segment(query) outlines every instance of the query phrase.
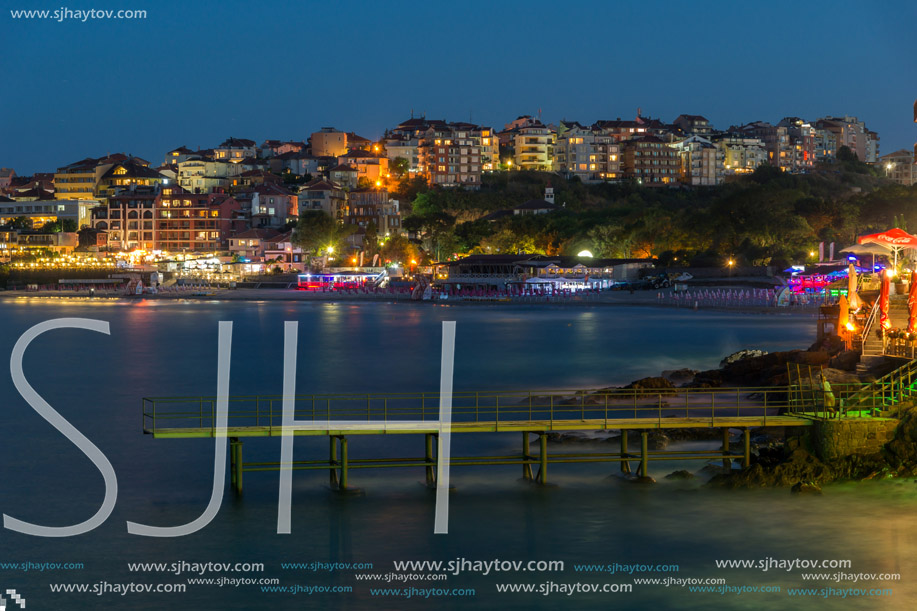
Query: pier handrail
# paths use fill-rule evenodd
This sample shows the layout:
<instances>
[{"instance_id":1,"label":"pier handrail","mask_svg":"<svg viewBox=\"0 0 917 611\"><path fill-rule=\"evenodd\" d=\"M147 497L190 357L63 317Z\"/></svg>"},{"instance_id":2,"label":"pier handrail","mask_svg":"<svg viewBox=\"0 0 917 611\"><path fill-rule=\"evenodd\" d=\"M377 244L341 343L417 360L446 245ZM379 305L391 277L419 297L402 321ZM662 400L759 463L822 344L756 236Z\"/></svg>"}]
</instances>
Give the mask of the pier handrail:
<instances>
[{"instance_id":1,"label":"pier handrail","mask_svg":"<svg viewBox=\"0 0 917 611\"><path fill-rule=\"evenodd\" d=\"M877 298L872 306L869 314L864 324L861 336L862 338L862 344L865 346L869 334L876 319L879 308L879 301Z\"/></svg>"},{"instance_id":2,"label":"pier handrail","mask_svg":"<svg viewBox=\"0 0 917 611\"><path fill-rule=\"evenodd\" d=\"M597 422L607 428L615 428L615 420L645 420L654 427L663 427L667 418L682 418L702 426L712 426L732 418L752 418L756 425L767 425L767 420L782 415L813 418L842 416L841 412L827 408L823 393L814 393L811 400L795 405L790 400L790 387L773 387L646 389L620 389L509 391L458 391L452 394L452 422L458 425L490 425L501 427L525 422L536 428L553 428L576 422ZM386 423L408 420L437 423L439 415L439 393L416 393L297 395L294 404L295 420L318 423L339 420ZM216 396L176 396L172 397L147 397L142 400L143 429L150 434L165 429L214 430ZM280 434L283 395L246 395L229 397L229 427L263 428L266 435ZM863 384L837 384L831 388L836 398L850 397L863 390ZM882 406L883 396L859 399L858 409L867 410Z\"/></svg>"},{"instance_id":3,"label":"pier handrail","mask_svg":"<svg viewBox=\"0 0 917 611\"><path fill-rule=\"evenodd\" d=\"M847 403L848 407L856 407L864 403L869 403L871 407L883 408L897 404L906 399L917 395L917 391L914 387L917 383L917 360L912 360L869 384L848 398Z\"/></svg>"}]
</instances>

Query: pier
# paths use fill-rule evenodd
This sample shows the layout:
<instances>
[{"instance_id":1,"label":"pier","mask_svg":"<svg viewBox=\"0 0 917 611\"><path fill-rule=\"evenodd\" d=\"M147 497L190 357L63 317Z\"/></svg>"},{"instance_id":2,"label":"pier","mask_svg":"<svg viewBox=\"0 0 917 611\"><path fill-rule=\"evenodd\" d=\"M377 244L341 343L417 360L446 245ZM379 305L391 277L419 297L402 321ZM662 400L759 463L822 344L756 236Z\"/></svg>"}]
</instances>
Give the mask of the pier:
<instances>
[{"instance_id":1,"label":"pier","mask_svg":"<svg viewBox=\"0 0 917 611\"><path fill-rule=\"evenodd\" d=\"M519 453L494 456L451 456L451 467L517 465L524 480L545 485L549 464L618 463L621 472L647 478L649 461L721 459L727 469L735 459L747 467L751 461L751 429L766 427L805 428L831 419L852 422L883 420L884 411L912 394L913 365L908 365L873 383L837 387L827 394L823 389L800 385L759 388L606 389L586 390L478 392L453 392L450 430L452 434L514 434L520 437ZM440 433L438 393L348 395L304 395L295 397L295 421L311 425L308 430L289 431L291 435L327 438L327 460L293 461L293 470L327 470L332 488L347 490L351 482L351 470L373 468L423 468L427 485L435 485L437 437ZM246 438L277 437L283 435L281 395L230 396L226 435L230 444L230 473L233 488L241 494L244 472L280 470L280 462L243 462L243 443ZM157 439L216 438L216 396L143 398L142 403L143 432ZM650 433L655 430L696 429L719 429L722 441L719 449L666 451L650 449ZM573 431L621 431L618 451L548 451L551 433ZM404 446L410 455L397 458L350 458L351 443L376 435L406 435ZM743 437L737 451L730 443L730 429L738 429ZM357 427L344 430L333 425L342 421ZM409 422L412 427L397 426Z\"/></svg>"}]
</instances>

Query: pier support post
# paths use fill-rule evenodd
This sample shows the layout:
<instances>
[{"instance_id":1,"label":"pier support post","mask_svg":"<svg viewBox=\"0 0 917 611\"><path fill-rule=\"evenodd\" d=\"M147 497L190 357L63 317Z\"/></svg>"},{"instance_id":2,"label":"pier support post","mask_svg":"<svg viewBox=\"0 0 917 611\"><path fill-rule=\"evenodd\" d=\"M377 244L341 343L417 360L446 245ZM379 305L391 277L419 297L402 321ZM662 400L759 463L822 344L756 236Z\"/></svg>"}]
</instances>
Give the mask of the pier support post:
<instances>
[{"instance_id":1,"label":"pier support post","mask_svg":"<svg viewBox=\"0 0 917 611\"><path fill-rule=\"evenodd\" d=\"M540 451L539 462L539 470L536 477L536 482L542 485L546 483L547 455L547 435L544 431L539 433L539 447Z\"/></svg>"},{"instance_id":2,"label":"pier support post","mask_svg":"<svg viewBox=\"0 0 917 611\"><path fill-rule=\"evenodd\" d=\"M329 436L329 440L330 444L329 449L329 473L330 485L333 489L339 487L337 472L338 461L337 460L337 438L334 436Z\"/></svg>"},{"instance_id":3,"label":"pier support post","mask_svg":"<svg viewBox=\"0 0 917 611\"><path fill-rule=\"evenodd\" d=\"M746 468L750 466L750 432L749 428L743 428L743 443L744 447L743 464L743 468Z\"/></svg>"},{"instance_id":4,"label":"pier support post","mask_svg":"<svg viewBox=\"0 0 917 611\"><path fill-rule=\"evenodd\" d=\"M640 477L644 478L648 476L648 433L645 431L641 431L641 449L640 472Z\"/></svg>"},{"instance_id":5,"label":"pier support post","mask_svg":"<svg viewBox=\"0 0 917 611\"><path fill-rule=\"evenodd\" d=\"M242 443L238 438L232 437L230 440L230 456L231 484L237 494L242 494Z\"/></svg>"},{"instance_id":6,"label":"pier support post","mask_svg":"<svg viewBox=\"0 0 917 611\"><path fill-rule=\"evenodd\" d=\"M620 447L621 458L626 458L628 453L628 432L625 428L621 430ZM624 459L621 463L621 473L631 473L630 462Z\"/></svg>"},{"instance_id":7,"label":"pier support post","mask_svg":"<svg viewBox=\"0 0 917 611\"><path fill-rule=\"evenodd\" d=\"M438 435L431 433L427 433L425 436L425 452L426 474L426 486L436 486L436 473L433 454L434 440Z\"/></svg>"},{"instance_id":8,"label":"pier support post","mask_svg":"<svg viewBox=\"0 0 917 611\"><path fill-rule=\"evenodd\" d=\"M522 434L522 457L523 461L522 470L522 477L524 481L534 481L534 478L531 463L527 462L532 458L529 452L529 433L525 430Z\"/></svg>"},{"instance_id":9,"label":"pier support post","mask_svg":"<svg viewBox=\"0 0 917 611\"><path fill-rule=\"evenodd\" d=\"M730 451L730 434L728 428L723 428L723 438L722 449L724 458L723 461L723 467L726 472L731 471L732 467L732 459L727 457Z\"/></svg>"},{"instance_id":10,"label":"pier support post","mask_svg":"<svg viewBox=\"0 0 917 611\"><path fill-rule=\"evenodd\" d=\"M340 490L346 490L348 483L348 443L347 436L340 436L341 454L341 469L340 482L339 486Z\"/></svg>"}]
</instances>

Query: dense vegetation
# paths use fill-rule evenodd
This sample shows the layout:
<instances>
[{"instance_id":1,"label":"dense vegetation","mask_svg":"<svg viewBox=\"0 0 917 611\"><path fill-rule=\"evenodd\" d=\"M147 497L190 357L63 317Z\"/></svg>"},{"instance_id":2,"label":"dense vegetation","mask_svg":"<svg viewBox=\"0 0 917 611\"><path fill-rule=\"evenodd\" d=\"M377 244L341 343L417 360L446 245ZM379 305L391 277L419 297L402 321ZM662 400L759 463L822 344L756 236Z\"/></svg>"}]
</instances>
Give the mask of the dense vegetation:
<instances>
[{"instance_id":1,"label":"dense vegetation","mask_svg":"<svg viewBox=\"0 0 917 611\"><path fill-rule=\"evenodd\" d=\"M485 176L481 191L428 190L417 181L403 181L394 197L411 203L403 227L415 233L429 258L445 259L457 253L535 252L549 254L575 254L584 249L605 257L657 257L666 264L718 265L732 257L740 264L779 265L802 261L821 241L838 243L838 248L854 243L856 235L897 226L917 225L917 188L902 187L884 179L876 169L841 153L839 162L818 167L808 174L786 174L768 165L716 188L647 188L632 184L586 184L547 173L503 172ZM519 216L508 215L492 220L482 219L489 213L543 197L546 184L554 186L556 203L564 208L551 214Z\"/></svg>"},{"instance_id":2,"label":"dense vegetation","mask_svg":"<svg viewBox=\"0 0 917 611\"><path fill-rule=\"evenodd\" d=\"M843 148L836 163L821 165L808 174L788 174L766 165L751 174L731 179L721 186L702 188L647 188L631 183L584 184L577 179L567 180L555 174L534 172L501 172L485 175L480 191L428 188L422 179L403 178L392 194L403 205L403 227L414 237L413 245L405 240L378 240L372 228L364 245L368 255L379 253L386 259L444 260L463 253L512 253L575 254L585 249L600 257L657 257L663 264L717 266L732 258L739 265L784 265L805 261L820 242L836 242L839 248L854 243L857 235L897 227L917 226L917 187L904 187L886 180L879 169L860 162ZM556 204L563 206L555 212L538 215L488 215L534 199L542 199L548 183L554 188ZM309 233L301 221L299 233Z\"/></svg>"}]
</instances>

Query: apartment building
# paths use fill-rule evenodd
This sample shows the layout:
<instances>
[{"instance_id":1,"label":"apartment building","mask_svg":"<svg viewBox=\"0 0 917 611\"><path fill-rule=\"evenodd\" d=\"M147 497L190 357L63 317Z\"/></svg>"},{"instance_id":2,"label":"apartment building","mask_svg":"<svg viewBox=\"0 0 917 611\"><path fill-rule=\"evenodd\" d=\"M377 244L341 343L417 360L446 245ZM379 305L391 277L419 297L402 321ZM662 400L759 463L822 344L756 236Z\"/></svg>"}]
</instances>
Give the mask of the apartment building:
<instances>
[{"instance_id":1,"label":"apartment building","mask_svg":"<svg viewBox=\"0 0 917 611\"><path fill-rule=\"evenodd\" d=\"M768 163L783 170L791 170L793 166L793 152L787 127L781 126L776 126L764 121L757 121L740 126L732 126L729 131L745 137L757 138L764 143Z\"/></svg>"},{"instance_id":2,"label":"apartment building","mask_svg":"<svg viewBox=\"0 0 917 611\"><path fill-rule=\"evenodd\" d=\"M714 186L722 183L724 178L724 154L709 140L699 136L692 136L669 146L677 151L680 158L680 181L686 184L694 186Z\"/></svg>"},{"instance_id":3,"label":"apartment building","mask_svg":"<svg viewBox=\"0 0 917 611\"><path fill-rule=\"evenodd\" d=\"M554 149L556 138L556 134L554 130L536 120L526 125L516 128L513 137L513 164L515 169L527 170L553 171Z\"/></svg>"},{"instance_id":4,"label":"apartment building","mask_svg":"<svg viewBox=\"0 0 917 611\"><path fill-rule=\"evenodd\" d=\"M348 152L348 138L347 133L339 131L332 127L323 127L317 132L312 133L309 140L310 144L310 152L313 156L320 157L340 157Z\"/></svg>"},{"instance_id":5,"label":"apartment building","mask_svg":"<svg viewBox=\"0 0 917 611\"><path fill-rule=\"evenodd\" d=\"M768 163L768 156L764 142L758 138L734 133L726 133L714 136L711 140L721 153L723 161L724 173L730 175L753 172L758 166Z\"/></svg>"},{"instance_id":6,"label":"apartment building","mask_svg":"<svg viewBox=\"0 0 917 611\"><path fill-rule=\"evenodd\" d=\"M662 186L676 183L681 173L681 162L678 151L672 148L662 139L652 135L648 135L624 142L624 172L626 177L633 179L645 186Z\"/></svg>"},{"instance_id":7,"label":"apartment building","mask_svg":"<svg viewBox=\"0 0 917 611\"><path fill-rule=\"evenodd\" d=\"M347 211L347 193L341 184L329 180L315 179L301 188L298 197L298 205L300 213L307 210L322 210L332 218L343 221Z\"/></svg>"},{"instance_id":8,"label":"apartment building","mask_svg":"<svg viewBox=\"0 0 917 611\"><path fill-rule=\"evenodd\" d=\"M917 165L915 162L913 151L904 149L882 156L879 161L879 166L887 178L905 186L911 186L917 183Z\"/></svg>"},{"instance_id":9,"label":"apartment building","mask_svg":"<svg viewBox=\"0 0 917 611\"><path fill-rule=\"evenodd\" d=\"M399 202L391 199L388 190L361 189L348 193L348 213L344 220L344 223L358 225L363 232L373 223L379 236L399 235L402 231L401 226L401 218Z\"/></svg>"},{"instance_id":10,"label":"apartment building","mask_svg":"<svg viewBox=\"0 0 917 611\"><path fill-rule=\"evenodd\" d=\"M569 178L575 176L584 182L595 182L620 179L622 175L621 170L622 163L621 146L612 136L604 135L590 127L585 127L575 122L561 122L554 148L554 170Z\"/></svg>"},{"instance_id":11,"label":"apartment building","mask_svg":"<svg viewBox=\"0 0 917 611\"><path fill-rule=\"evenodd\" d=\"M430 185L445 187L461 187L476 189L480 187L482 170L482 157L480 141L473 132L459 125L439 124L428 127L419 143L418 154L421 161L419 170L426 178Z\"/></svg>"},{"instance_id":12,"label":"apartment building","mask_svg":"<svg viewBox=\"0 0 917 611\"><path fill-rule=\"evenodd\" d=\"M879 135L867 129L865 123L852 116L826 117L816 120L815 128L832 132L835 137L837 150L846 145L855 154L859 160L869 163L877 162L879 155Z\"/></svg>"},{"instance_id":13,"label":"apartment building","mask_svg":"<svg viewBox=\"0 0 917 611\"><path fill-rule=\"evenodd\" d=\"M238 163L244 159L256 157L258 153L258 148L254 140L236 138L230 137L213 150L213 159L220 161L226 161Z\"/></svg>"},{"instance_id":14,"label":"apartment building","mask_svg":"<svg viewBox=\"0 0 917 611\"><path fill-rule=\"evenodd\" d=\"M220 193L191 193L175 185L163 187L159 198L155 203L152 238L154 249L172 252L215 252L228 250L230 236L245 226L240 216L241 204L234 197ZM147 218L145 210L142 217L144 236L146 242ZM128 213L128 241L131 237L130 228L131 217Z\"/></svg>"},{"instance_id":15,"label":"apartment building","mask_svg":"<svg viewBox=\"0 0 917 611\"><path fill-rule=\"evenodd\" d=\"M179 186L186 191L193 193L227 192L234 187L238 187L241 183L240 175L247 170L242 164L223 160L211 160L199 158L192 158L178 164L178 180Z\"/></svg>"}]
</instances>

